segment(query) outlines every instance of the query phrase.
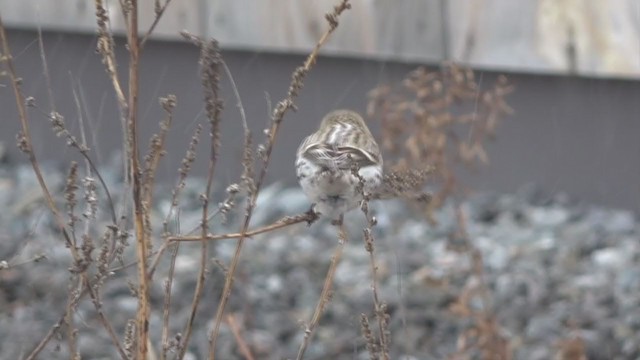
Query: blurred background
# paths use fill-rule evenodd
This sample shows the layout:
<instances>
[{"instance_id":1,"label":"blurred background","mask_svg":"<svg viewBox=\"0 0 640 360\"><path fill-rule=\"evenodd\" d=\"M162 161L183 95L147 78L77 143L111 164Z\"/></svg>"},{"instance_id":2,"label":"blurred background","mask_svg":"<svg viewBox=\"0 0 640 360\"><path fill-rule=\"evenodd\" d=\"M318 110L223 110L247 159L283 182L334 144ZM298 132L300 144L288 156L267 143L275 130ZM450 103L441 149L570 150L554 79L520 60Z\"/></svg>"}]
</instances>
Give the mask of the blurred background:
<instances>
[{"instance_id":1,"label":"blurred background","mask_svg":"<svg viewBox=\"0 0 640 360\"><path fill-rule=\"evenodd\" d=\"M439 167L441 180L430 206L445 192L428 223L416 207L398 200L371 203L378 222L374 229L380 294L389 307L393 359L640 359L640 40L640 1L629 0L352 0L296 99L297 110L285 116L251 222L251 229L309 209L309 202L296 184L294 164L296 148L329 110L346 107L366 115L373 132L381 141L386 166L394 163L393 143L411 155L408 165L417 167L452 150L455 154ZM143 50L140 69L139 132L142 153L166 116L158 99L174 93L178 99L164 157L159 163L155 202L147 208L157 247L162 237L157 233L164 218L181 234L199 226L209 143L199 66L200 50L180 37L181 30L219 41L254 135L254 148L263 143L274 106L287 94L292 75L328 27L324 17L338 1L290 0L173 0ZM129 285L136 269L124 265L135 258L134 248L119 239L116 247L100 232L113 226L102 191L98 218L82 218L82 249L92 253L91 241L101 239L103 251L125 254L110 268L90 260L84 273L110 274L101 291L105 303L79 300L77 311L68 304L80 272L62 244L56 222L48 211L30 165L15 144L20 125L11 83L0 65L0 209L0 297L0 359L23 358L46 333L57 335L41 354L47 359L70 358L74 337L58 331L62 309L73 312L69 334L79 331L78 352L91 359L112 359L118 357L94 310L101 305L120 337L138 309ZM83 122L91 155L123 215L122 235L130 229L123 171L121 118L111 82L96 48L95 2L87 0L0 0L0 11L23 90L38 106L28 108L33 146L50 189L74 228L70 160L84 161L65 139L56 137L49 120L49 89L70 133L79 138ZM240 324L255 358L291 358L302 340L304 319L309 319L336 244L334 229L322 220L310 227L300 224L255 236L245 244L227 313ZM151 287L151 339L155 348L180 347L199 270L209 267L204 293L187 359L205 358L215 303L236 246L234 241L213 242L200 265L201 243L183 244L174 269L166 255L159 259L156 281ZM307 359L365 359L366 347L357 313L371 311L371 260L362 247L363 218L355 210L345 222L351 235L334 280L335 290ZM241 118L231 80L222 74L222 145L210 209L219 206L211 221L215 234L237 232L245 210L241 193L234 206L224 188L239 180L244 139ZM183 156L198 124L205 124L193 169L177 209L168 211ZM127 85L128 55L120 0L105 1L115 37L120 82ZM487 136L494 120L485 107L501 101L496 82L506 89L507 114L496 128L495 138ZM224 326L218 351L227 359L249 359L238 352L235 335ZM161 305L168 294L159 276L173 277L171 325L160 325ZM154 21L156 0L139 0L140 29L148 29ZM93 200L92 182L83 177L81 203ZM45 78L39 42L40 32L51 79ZM161 344L160 330L168 329L173 340ZM477 166L459 166L468 154ZM452 162L456 176L445 177Z\"/></svg>"},{"instance_id":2,"label":"blurred background","mask_svg":"<svg viewBox=\"0 0 640 360\"><path fill-rule=\"evenodd\" d=\"M475 69L480 86L493 84L498 74L506 74L516 91L506 99L515 112L504 120L487 150L491 162L487 171L479 171L468 184L475 189L513 192L525 184L539 184L548 195L561 191L583 201L636 211L640 210L640 5L636 0L587 1L575 0L407 0L403 1L353 0L353 9L345 13L333 38L323 49L317 67L311 72L297 102L299 111L287 115L282 137L276 147L268 181L282 180L292 185L295 180L293 164L295 150L302 138L314 129L322 115L335 108L349 108L365 112L368 91L379 85L397 83L419 64L437 69L445 60L468 65ZM334 4L329 1L306 2L289 0L174 0L143 54L141 72L141 100L142 132L146 137L156 130L163 114L157 97L175 93L178 100L174 129L170 133L168 157L161 163L160 177L172 182L196 123L202 119L202 99L197 62L198 50L178 37L181 29L220 40L224 57L234 77L252 129L259 134L268 122L271 108L286 92L291 75L325 29L324 15ZM89 125L90 143L99 164L111 162L121 140L116 100L99 56L95 54L95 7L87 0L0 0L0 7L26 94L45 104L46 88L37 41L37 29L41 27L58 111L65 116L72 131L77 130L78 109L72 93L79 93L81 112ZM225 184L238 177L242 138L240 119L228 80L223 85L225 102L222 168L229 170L218 175ZM15 103L5 77L0 82L0 139L4 161L26 161L14 146L18 125ZM77 156L53 136L44 116L33 116L33 134L38 155L44 159L56 160ZM141 1L142 29L153 21L153 0ZM121 69L126 69L127 54L120 37L117 48ZM122 17L112 15L114 32L123 34ZM198 158L195 173L204 174L206 158ZM111 2L113 15L120 11L115 0Z\"/></svg>"}]
</instances>

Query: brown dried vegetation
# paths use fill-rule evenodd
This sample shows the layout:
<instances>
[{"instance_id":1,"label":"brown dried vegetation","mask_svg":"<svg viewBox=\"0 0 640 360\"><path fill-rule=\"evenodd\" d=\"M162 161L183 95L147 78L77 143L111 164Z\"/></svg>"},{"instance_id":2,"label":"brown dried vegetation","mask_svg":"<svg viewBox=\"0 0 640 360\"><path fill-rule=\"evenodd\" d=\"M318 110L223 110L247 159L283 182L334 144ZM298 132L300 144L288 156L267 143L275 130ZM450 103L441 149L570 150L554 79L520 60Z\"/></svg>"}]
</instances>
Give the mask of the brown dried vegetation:
<instances>
[{"instance_id":1,"label":"brown dried vegetation","mask_svg":"<svg viewBox=\"0 0 640 360\"><path fill-rule=\"evenodd\" d=\"M182 36L200 48L201 77L208 127L197 126L179 170L169 209L162 223L161 239L154 239L156 225L150 221L150 210L154 205L155 173L165 152L166 139L178 101L174 94L158 99L166 117L160 121L158 133L151 135L146 155L141 158L138 128L139 54L172 0L155 1L155 19L150 28L140 33L138 22L139 5L136 0L120 1L121 14L126 20L129 82L123 87L114 52L115 43L110 28L110 19L103 0L95 0L98 35L97 50L118 101L127 191L132 194L116 205L95 165L83 131L79 140L69 131L50 96L49 111L40 111L50 121L53 131L82 156L85 163L83 176L80 164L70 164L64 193L66 214L61 211L51 194L31 145L28 108L39 109L34 99L25 97L21 89L21 80L16 73L2 23L0 18L1 60L12 83L21 126L17 139L18 147L27 155L59 229L60 235L72 256L67 304L60 317L26 358L35 359L54 336L65 336L71 355L78 358L78 331L72 314L88 294L103 327L122 359L142 359L167 358L172 352L177 360L184 357L191 342L193 326L207 279L207 249L209 242L218 240L237 241L234 256L228 265L215 260L225 272L225 283L218 302L208 298L207 304L216 304L213 329L209 336L209 359L216 357L216 341L225 318L244 357L252 360L252 355L233 314L225 314L245 238L303 222L312 223L318 218L312 211L283 218L269 225L249 230L257 197L263 185L275 143L287 112L296 108L295 101L316 61L320 49L339 25L339 16L351 6L348 0L341 0L325 18L329 26L303 64L293 71L287 96L275 106L263 142L254 147L254 139L248 127L238 93L233 84L242 118L244 130L243 172L239 181L227 187L227 195L216 210L211 210L213 178L220 149L223 103L219 93L220 78L225 74L234 82L223 60L216 40L204 40L185 32ZM449 198L457 200L466 193L456 174L458 163L470 166L489 162L484 144L493 134L500 119L511 112L504 98L513 89L502 76L490 90L480 90L472 71L453 65L445 65L440 72L420 68L408 75L400 87L382 86L370 92L369 116L382 124L381 143L386 154L392 154L396 160L386 178L392 195L403 194L423 208L427 218ZM452 313L473 319L473 326L459 336L457 353L450 355L452 359L470 358L474 352L485 359L510 359L509 344L502 334L490 305L490 294L484 283L482 258L467 235L463 211L457 206L458 231L451 237L464 238L465 245L460 251L466 251L472 259L468 284L450 309ZM368 314L361 314L361 328L371 359L388 359L393 338L389 328L389 312L377 289L377 269L373 232L377 220L369 214L367 193L361 209L368 222L363 231L364 247L370 258L374 325L370 325ZM172 284L180 242L201 241L200 264L189 317L182 333L170 334ZM202 214L199 228L187 233L171 229L170 222L178 220L177 210L204 128L208 128L209 162L206 186L201 195ZM139 300L136 318L128 321L122 334L116 333L102 307L102 287L112 273L131 266L137 267L137 282L130 287ZM304 328L304 335L296 357L302 359L330 299L332 282L348 236L342 223L336 223L338 243L330 263L314 314ZM153 350L148 332L151 308L148 292L157 266L168 250L170 267L164 287L161 348ZM223 217L236 206L239 198L245 201L243 225L236 233L216 233L208 223L214 215ZM107 201L109 224L105 229L95 229L99 201ZM134 263L124 264L123 253L132 237L138 254ZM427 179L433 179L436 186L433 198L417 191ZM575 340L560 344L560 354L573 354L581 347ZM468 306L474 297L481 297L483 306L480 312ZM80 189L87 207L80 215L77 205ZM40 39L40 49L44 72L48 80L46 56ZM0 261L0 271L9 266ZM564 359L581 357L562 355Z\"/></svg>"},{"instance_id":2,"label":"brown dried vegetation","mask_svg":"<svg viewBox=\"0 0 640 360\"><path fill-rule=\"evenodd\" d=\"M444 64L440 70L432 71L420 67L409 74L398 87L384 85L372 90L369 95L368 116L381 124L382 129L381 142L383 149L394 156L394 161L388 161L394 169L411 169L431 167L433 199L422 206L425 216L434 224L433 212L443 207L447 198L454 202L453 215L457 220L457 229L451 235L451 246L454 250L467 253L471 260L467 283L455 302L449 308L453 314L473 320L473 325L458 337L458 351L450 356L451 359L465 359L477 356L487 360L500 359L507 360L512 358L507 339L503 336L491 305L490 292L485 283L482 256L468 236L464 211L459 204L468 191L459 179L460 165L472 168L490 162L485 148L486 141L492 137L500 120L513 112L504 99L513 89L504 76L499 76L495 84L487 90L481 89L472 70L452 64ZM470 304L477 297L482 305L481 310L474 310Z\"/></svg>"}]
</instances>

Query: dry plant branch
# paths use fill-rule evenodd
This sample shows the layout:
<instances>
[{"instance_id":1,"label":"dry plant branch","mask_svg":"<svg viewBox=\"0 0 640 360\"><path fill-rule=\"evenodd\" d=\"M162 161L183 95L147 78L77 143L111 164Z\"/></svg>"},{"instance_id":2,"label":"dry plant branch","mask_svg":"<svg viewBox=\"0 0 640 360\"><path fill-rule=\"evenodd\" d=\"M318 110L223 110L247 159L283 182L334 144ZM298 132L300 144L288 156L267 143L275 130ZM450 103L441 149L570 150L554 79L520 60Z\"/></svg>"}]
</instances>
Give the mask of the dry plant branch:
<instances>
[{"instance_id":1,"label":"dry plant branch","mask_svg":"<svg viewBox=\"0 0 640 360\"><path fill-rule=\"evenodd\" d=\"M145 34L140 42L140 47L143 48L146 43L148 39L155 29L163 15L165 11L171 2L173 0L165 0L164 4L160 5L160 0L155 0L154 9L155 16L153 22Z\"/></svg>"},{"instance_id":2,"label":"dry plant branch","mask_svg":"<svg viewBox=\"0 0 640 360\"><path fill-rule=\"evenodd\" d=\"M319 218L318 214L311 210L294 216L286 216L278 220L271 224L244 233L207 234L203 239L202 235L186 236L167 236L165 240L155 253L150 266L149 277L152 278L162 256L171 244L183 242L216 241L230 239L236 239L242 237L251 237L300 223L305 223L309 226ZM132 263L120 267L111 269L111 271L117 271L129 266L136 264ZM165 230L168 220L168 215L165 224ZM168 235L168 229L164 232ZM177 204L176 199L173 203ZM185 160L182 161L184 165ZM177 188L181 188L179 185ZM176 194L174 189L174 195Z\"/></svg>"},{"instance_id":3,"label":"dry plant branch","mask_svg":"<svg viewBox=\"0 0 640 360\"><path fill-rule=\"evenodd\" d=\"M77 305L84 295L88 294L92 295L92 301L96 297L92 294L93 288L99 281L89 284L85 282L86 276L80 278L79 287L77 290L70 292L65 310L58 321L51 327L47 333L24 360L33 360L37 358L39 354L67 320L71 312ZM101 303L94 300L93 302L99 313L100 319L103 325L107 330L109 335L117 350L123 360L128 360L128 356L116 336L110 324L99 309L101 307Z\"/></svg>"},{"instance_id":4,"label":"dry plant branch","mask_svg":"<svg viewBox=\"0 0 640 360\"><path fill-rule=\"evenodd\" d=\"M378 266L376 262L375 254L374 239L372 233L372 229L377 223L376 219L369 214L368 200L365 195L365 200L362 202L361 209L367 221L367 225L363 230L363 234L365 249L369 255L371 270L371 286L374 308L374 314L378 323L378 352L375 356L381 355L383 360L389 360L389 353L390 339L388 327L388 316L386 313L386 305L379 299L377 282L378 274ZM360 176L362 185L364 185L363 179ZM375 355L371 354L372 358Z\"/></svg>"},{"instance_id":5,"label":"dry plant branch","mask_svg":"<svg viewBox=\"0 0 640 360\"><path fill-rule=\"evenodd\" d=\"M152 204L154 191L155 177L160 159L164 156L165 152L166 140L170 128L173 122L173 111L177 104L177 96L170 94L165 97L160 98L160 104L165 112L165 117L160 123L160 133L153 135L150 142L148 154L144 157L144 174L143 178L144 188L144 199L147 204Z\"/></svg>"},{"instance_id":6,"label":"dry plant branch","mask_svg":"<svg viewBox=\"0 0 640 360\"><path fill-rule=\"evenodd\" d=\"M77 345L77 329L74 325L73 314L74 310L72 306L73 305L73 301L72 297L68 297L65 313L65 321L67 328L67 341L69 349L69 353L74 357L78 357L79 355ZM75 277L78 281L77 287L81 287L82 283L79 277ZM70 288L73 293L78 291L78 289L73 290Z\"/></svg>"},{"instance_id":7,"label":"dry plant branch","mask_svg":"<svg viewBox=\"0 0 640 360\"><path fill-rule=\"evenodd\" d=\"M364 318L361 323L370 354L371 358L378 358L381 356L383 360L389 360L389 354L390 336L388 333L388 317L386 313L386 305L379 300L377 281L378 273L377 275L378 267L375 256L374 238L372 234L372 229L377 223L376 218L370 215L369 208L370 194L365 193L365 189L366 179L360 175L358 165L354 163L351 172L358 180L356 187L356 191L362 195L362 200L360 208L367 222L363 230L363 236L365 249L369 255L371 270L371 285L374 307L374 314L378 323L378 344L375 346L370 342L373 341L372 333L368 324L368 319ZM425 175L421 175L418 183L421 186L424 182ZM416 185L408 187L413 191L420 186ZM419 196L422 197L427 196L424 194ZM395 185L391 187L398 189ZM397 178L404 178L400 176Z\"/></svg>"},{"instance_id":8,"label":"dry plant branch","mask_svg":"<svg viewBox=\"0 0 640 360\"><path fill-rule=\"evenodd\" d=\"M395 165L400 168L411 168L426 162L435 166L434 176L439 184L433 200L424 208L427 219L435 223L432 212L444 205L446 199L452 199L457 228L451 237L464 240L464 246L457 250L465 252L469 256L472 267L470 271L470 289L464 289L454 307L458 314L471 318L476 325L459 336L460 348L456 355L467 356L468 344L473 343L480 347L483 359L503 359L511 357L507 342L500 333L496 318L491 308L489 291L485 281L481 254L472 242L467 231L465 217L459 199L466 195L466 189L460 181L456 172L458 163L471 167L489 162L484 143L492 137L501 118L513 112L504 99L514 89L504 76L499 76L493 86L486 90L481 89L472 70L452 64L445 64L440 71L430 71L421 67L407 75L399 89L388 86L382 86L370 91L369 115L380 119L383 131L381 144L384 148L398 157ZM478 295L482 306L480 313L470 311L469 301Z\"/></svg>"},{"instance_id":9,"label":"dry plant branch","mask_svg":"<svg viewBox=\"0 0 640 360\"><path fill-rule=\"evenodd\" d=\"M149 279L152 279L157 265L164 251L170 244L168 237L169 231L169 222L175 209L178 205L180 196L186 184L186 180L196 156L196 147L199 142L202 126L198 124L189 144L187 151L183 159L179 170L178 181L172 192L172 198L170 207L163 222L163 234L164 240L163 244L157 253L149 269ZM161 360L165 360L170 346L168 342L169 318L171 291L175 270L175 264L180 244L175 244L171 253L169 273L165 285L165 296L163 308L162 348L161 355ZM183 342L178 340L178 345ZM179 346L180 349L185 346ZM177 221L178 226L181 224Z\"/></svg>"},{"instance_id":10,"label":"dry plant branch","mask_svg":"<svg viewBox=\"0 0 640 360\"><path fill-rule=\"evenodd\" d=\"M49 106L52 112L56 112L52 86L51 82L50 71L49 73L48 63L46 59L46 54L44 50L44 46L41 26L38 26L38 41L39 51L41 59L41 63L43 67L43 71L45 79L47 89L47 93L49 101Z\"/></svg>"},{"instance_id":11,"label":"dry plant branch","mask_svg":"<svg viewBox=\"0 0 640 360\"><path fill-rule=\"evenodd\" d=\"M137 238L137 261L140 286L136 291L139 297L139 305L136 319L135 332L133 326L128 327L128 334L136 333L137 341L130 336L124 350L103 310L100 289L109 271L109 266L116 255L121 256L124 245L115 241L126 242L126 231L120 231L112 198L105 183L88 154L79 99L74 87L74 98L78 109L83 141L79 143L65 128L62 116L56 112L48 66L40 29L38 28L40 52L51 110L49 117L55 129L63 133L72 146L78 149L85 159L87 170L85 197L89 206L97 205L97 200L92 203L87 199L88 193L96 190L90 179L94 173L101 183L109 202L112 224L108 226L112 236L105 235L99 257L95 265L98 271L92 281L86 271L93 261L91 253L94 249L89 233L89 222L95 215L95 211L88 213L81 247L78 249L80 237L76 237L76 223L79 219L75 213L77 182L77 165L73 165L67 181L65 195L69 220L66 226L41 173L32 145L25 103L35 103L32 98L26 100L20 89L20 82L14 68L3 25L0 18L0 29L2 37L2 61L6 62L16 98L22 129L18 137L18 146L29 158L48 205L73 257L72 278L78 281L70 289L66 310L59 320L30 354L28 358L35 358L63 324L67 321L69 348L73 357L77 352L76 333L72 323L72 314L80 300L86 293L90 296L101 322L122 358L129 358L129 352L135 344L135 358L146 359L149 348L148 326L149 310L147 268L146 261L149 256L151 226L149 219L149 209L152 200L154 173L163 150L164 140L172 115L168 110L168 121L164 122L158 145L153 153L142 177L139 154L137 121L139 85L138 81L139 65L139 56L141 45L153 31L171 0L166 0L162 6L156 0L156 19L141 42L138 37L138 4L136 0L119 1L126 22L129 57L129 74L128 93L126 97L118 79L113 38L109 28L109 17L102 0L95 0L98 29L98 49L117 97L121 115L125 153L129 160L124 162L128 185L132 188L135 214L135 227ZM123 220L128 214L127 200L123 200ZM107 238L114 240L110 251L106 245Z\"/></svg>"},{"instance_id":12,"label":"dry plant branch","mask_svg":"<svg viewBox=\"0 0 640 360\"><path fill-rule=\"evenodd\" d=\"M47 258L45 254L38 254L28 259L21 261L13 263L9 261L4 260L0 261L0 272L4 270L12 269L21 266L36 262L42 261L42 260Z\"/></svg>"},{"instance_id":13,"label":"dry plant branch","mask_svg":"<svg viewBox=\"0 0 640 360\"><path fill-rule=\"evenodd\" d=\"M31 136L29 130L24 94L22 92L20 86L21 82L16 73L11 54L2 19L0 17L0 40L2 43L2 59L8 69L9 76L11 80L22 130L18 136L18 145L21 151L27 154L49 209L53 215L59 230L64 238L66 244L70 251L75 265L81 263L81 257L74 245L72 238L66 228L64 221L46 184L31 144ZM116 337L112 327L102 312L94 289L90 286L86 287L92 299L100 318L101 322L109 334L112 341L124 359L126 359L126 355L123 350L117 337ZM59 327L58 323L52 328L53 334L51 330L32 352L29 356L34 358L44 347ZM90 285L86 273L82 274L84 285ZM63 322L67 318L66 312L62 317Z\"/></svg>"},{"instance_id":14,"label":"dry plant branch","mask_svg":"<svg viewBox=\"0 0 640 360\"><path fill-rule=\"evenodd\" d=\"M96 166L92 166L93 162L85 157L85 177L83 180L83 184L85 188L85 199L87 200L86 211L82 214L88 219L94 219L97 212L97 197L95 194L95 186L92 174ZM84 149L88 149L84 122L84 118L82 114L82 108L79 95L73 80L71 82L73 96L76 107L81 138L80 148ZM116 240L116 230L117 224L115 216L115 208L110 194L106 185L102 179L101 183L104 188L111 210L113 224L112 231L114 237L113 239L111 252L115 254ZM90 222L85 220L84 236L90 236ZM98 170L94 171L102 178Z\"/></svg>"},{"instance_id":15,"label":"dry plant branch","mask_svg":"<svg viewBox=\"0 0 640 360\"><path fill-rule=\"evenodd\" d=\"M294 100L303 86L304 79L315 63L320 49L337 27L340 14L351 7L348 0L342 0L338 5L334 7L333 11L325 16L329 24L329 28L322 36L306 60L303 66L296 69L293 74L291 83L286 98L278 103L272 114L272 123L270 128L267 132L267 144L259 149L263 164L257 181L252 181L254 188L249 201L243 225L240 233L244 234L238 238L238 242L226 276L224 288L216 313L214 327L210 339L210 360L215 360L214 351L224 313L231 291L233 280L245 239L244 235L249 227L258 194L265 178L275 141L285 114L289 109L295 109Z\"/></svg>"},{"instance_id":16,"label":"dry plant branch","mask_svg":"<svg viewBox=\"0 0 640 360\"><path fill-rule=\"evenodd\" d=\"M171 242L190 242L207 240L208 241L213 241L229 239L235 239L243 237L251 237L296 224L305 222L309 225L318 219L318 215L311 210L301 214L293 216L286 216L269 225L241 233L212 234L208 234L204 237L200 235L196 236L174 236L167 238Z\"/></svg>"},{"instance_id":17,"label":"dry plant branch","mask_svg":"<svg viewBox=\"0 0 640 360\"><path fill-rule=\"evenodd\" d=\"M296 360L302 360L323 312L325 307L331 298L331 289L338 264L342 256L343 251L348 239L345 227L340 220L340 224L337 226L338 230L338 244L332 256L329 268L326 274L322 290L311 320L305 327L303 340L299 348Z\"/></svg>"},{"instance_id":18,"label":"dry plant branch","mask_svg":"<svg viewBox=\"0 0 640 360\"><path fill-rule=\"evenodd\" d=\"M129 89L128 98L127 137L129 144L130 171L132 178L132 190L134 209L134 219L136 238L136 249L138 281L139 282L137 291L138 299L138 308L136 316L136 359L146 359L148 354L150 305L149 300L149 281L147 273L147 260L149 252L150 241L145 219L148 210L143 195L143 187L141 169L139 162L138 127L138 119L139 61L140 42L138 36L138 0L130 0L130 6L128 13L128 26L127 41L129 53Z\"/></svg>"},{"instance_id":19,"label":"dry plant branch","mask_svg":"<svg viewBox=\"0 0 640 360\"><path fill-rule=\"evenodd\" d=\"M84 158L90 172L95 174L107 198L107 203L109 207L112 224L111 228L113 229L114 235L118 227L117 222L117 217L114 204L113 199L107 185L94 162L89 155L89 149L86 144L86 141L80 142L77 139L67 128L63 116L54 109L51 112L47 113L37 108L34 98L30 97L25 100L29 106L40 110L45 117L51 122L52 128L58 137L64 137L67 145L77 150L80 155ZM75 88L72 91L76 103L79 108L79 102ZM45 77L49 77L48 71L45 71ZM82 122L82 117L79 115L79 122ZM44 51L43 47L40 51ZM83 129L82 123L81 125L81 129ZM84 134L82 136L84 139Z\"/></svg>"},{"instance_id":20,"label":"dry plant branch","mask_svg":"<svg viewBox=\"0 0 640 360\"><path fill-rule=\"evenodd\" d=\"M121 14L124 21L125 29L125 33L128 33L129 29L128 15L130 10L129 9L131 5L130 1L128 0L118 0L120 7Z\"/></svg>"},{"instance_id":21,"label":"dry plant branch","mask_svg":"<svg viewBox=\"0 0 640 360\"><path fill-rule=\"evenodd\" d=\"M206 187L205 192L201 195L202 205L201 231L203 238L208 232L208 212L209 198L211 194L214 173L220 146L220 116L223 106L219 90L221 58L217 41L212 40L202 44L201 50L200 60L202 72L201 78L204 95L205 107L210 126L210 147L209 162ZM201 298L204 285L205 277L207 253L207 242L203 241L201 247L200 268L196 285L194 292L190 314L184 332L184 340L181 346L178 359L182 359L186 352L190 338L197 309Z\"/></svg>"},{"instance_id":22,"label":"dry plant branch","mask_svg":"<svg viewBox=\"0 0 640 360\"><path fill-rule=\"evenodd\" d=\"M508 341L500 332L500 325L491 305L491 295L485 277L483 257L479 249L472 244L467 231L465 214L460 203L456 203L455 206L458 236L467 242L467 248L463 249L470 258L472 276L467 283L461 294L451 308L453 313L473 319L474 325L459 335L457 352L453 355L464 356L474 348L479 350L483 360L491 360L495 359L508 360L512 358L511 350ZM472 310L470 304L475 297L479 297L481 308L476 311Z\"/></svg>"},{"instance_id":23,"label":"dry plant branch","mask_svg":"<svg viewBox=\"0 0 640 360\"><path fill-rule=\"evenodd\" d=\"M170 261L169 276L165 281L164 288L163 315L162 331L161 340L161 347L160 360L166 360L169 347L168 339L169 327L169 320L171 301L171 292L175 270L175 265L178 252L179 248L179 244L175 244L172 250Z\"/></svg>"},{"instance_id":24,"label":"dry plant branch","mask_svg":"<svg viewBox=\"0 0 640 360\"><path fill-rule=\"evenodd\" d=\"M97 294L95 289L91 288L92 284L90 284L88 278L85 276L83 281L85 282L85 286L88 290L88 293L97 311L99 319L107 331L108 334L114 344L120 353L121 357L124 359L128 359L117 336L113 327L102 309L102 302L100 298Z\"/></svg>"},{"instance_id":25,"label":"dry plant branch","mask_svg":"<svg viewBox=\"0 0 640 360\"><path fill-rule=\"evenodd\" d=\"M236 84L232 74L225 61L220 59L221 64L230 83L235 97L237 101L236 105L240 114L245 137L245 140L249 135L249 130L246 116L243 104Z\"/></svg>"},{"instance_id":26,"label":"dry plant branch","mask_svg":"<svg viewBox=\"0 0 640 360\"><path fill-rule=\"evenodd\" d=\"M379 347L378 342L375 338L371 329L370 323L368 318L366 314L362 313L360 316L360 321L361 329L365 342L366 348L369 354L371 360L379 360Z\"/></svg>"},{"instance_id":27,"label":"dry plant branch","mask_svg":"<svg viewBox=\"0 0 640 360\"><path fill-rule=\"evenodd\" d=\"M115 42L112 34L110 30L110 19L103 0L94 0L96 11L97 33L97 41L96 50L100 55L104 66L108 76L111 81L117 100L120 113L120 117L122 133L122 140L123 154L130 157L131 151L128 133L128 118L129 104L119 80L117 69L117 63L115 55ZM131 186L131 178L129 160L125 159L123 162L123 170L126 175L126 183L128 187ZM127 18L127 12L124 0L120 0L120 6L128 34L130 30ZM130 208L130 202L126 196L122 204L122 213L127 215Z\"/></svg>"},{"instance_id":28,"label":"dry plant branch","mask_svg":"<svg viewBox=\"0 0 640 360\"><path fill-rule=\"evenodd\" d=\"M240 332L240 329L233 315L229 313L226 317L227 322L238 345L240 352L246 360L255 360L246 342L243 338Z\"/></svg>"},{"instance_id":29,"label":"dry plant branch","mask_svg":"<svg viewBox=\"0 0 640 360\"><path fill-rule=\"evenodd\" d=\"M242 162L243 168L241 180L247 193L247 197L245 211L245 220L250 217L255 204L257 190L254 180L254 159L252 147L252 137L244 116L244 111L238 94L238 105L241 109L241 113L243 122L244 136L243 157ZM221 325L224 305L226 302L225 294L229 295L231 291L231 287L233 283L233 274L237 265L241 249L238 243L231 264L232 270L225 271L225 284L223 289L222 298L215 315L214 328L209 339L209 358L213 360L215 356L216 342L220 324ZM231 78L231 83L235 89L235 84ZM239 243L243 241L244 237L240 237ZM201 235L206 235L206 232ZM237 95L237 88L235 90Z\"/></svg>"},{"instance_id":30,"label":"dry plant branch","mask_svg":"<svg viewBox=\"0 0 640 360\"><path fill-rule=\"evenodd\" d=\"M67 307L57 322L51 327L47 333L29 354L25 358L25 360L33 360L37 358L39 354L67 320L70 313L78 304L84 295L91 294L98 281L90 284L85 282L86 275L85 277L80 278L79 289L70 292ZM128 357L119 341L115 335L113 329L107 321L105 324L106 319L103 314L99 311L99 315L103 316L100 319L104 326L106 327L110 337L116 348L123 360L128 360ZM101 307L100 303L96 304L96 301L93 301L95 307Z\"/></svg>"},{"instance_id":31,"label":"dry plant branch","mask_svg":"<svg viewBox=\"0 0 640 360\"><path fill-rule=\"evenodd\" d=\"M172 192L172 198L171 205L167 213L163 222L163 228L165 240L159 249L156 253L149 269L148 275L150 279L152 279L161 257L166 249L169 245L169 221L171 218L176 207L178 206L181 193L186 185L186 180L196 158L196 146L198 145L200 136L202 129L202 125L198 124L188 146L185 156L181 161L181 165L178 171L178 181Z\"/></svg>"},{"instance_id":32,"label":"dry plant branch","mask_svg":"<svg viewBox=\"0 0 640 360\"><path fill-rule=\"evenodd\" d=\"M43 338L36 346L25 358L25 360L35 360L40 353L51 339L63 325L65 321L67 316L67 312L65 312L63 316L51 327L47 333Z\"/></svg>"},{"instance_id":33,"label":"dry plant branch","mask_svg":"<svg viewBox=\"0 0 640 360\"><path fill-rule=\"evenodd\" d=\"M117 70L117 63L114 50L115 44L113 37L109 29L110 21L103 0L95 0L97 25L98 29L98 34L97 51L102 56L102 60L115 92L123 119L126 119L128 104L127 100L119 80Z\"/></svg>"},{"instance_id":34,"label":"dry plant branch","mask_svg":"<svg viewBox=\"0 0 640 360\"><path fill-rule=\"evenodd\" d=\"M0 18L0 40L2 43L2 52L0 60L2 60L7 68L15 98L21 127L21 131L18 135L17 139L19 149L27 155L31 164L39 184L42 190L48 207L53 214L59 230L63 236L67 246L71 248L73 244L71 238L66 229L64 221L47 186L38 163L35 153L31 145L31 136L27 117L27 113L25 103L25 98L20 86L23 80L18 77L15 69L5 30L1 17Z\"/></svg>"},{"instance_id":35,"label":"dry plant branch","mask_svg":"<svg viewBox=\"0 0 640 360\"><path fill-rule=\"evenodd\" d=\"M64 192L67 206L68 218L69 218L68 225L72 236L73 246L77 248L76 223L79 220L75 214L77 184L77 171L78 167L77 163L73 160L67 178ZM65 321L67 330L67 340L70 356L76 356L77 352L77 331L74 325L74 319L73 314L75 309L71 306L72 302L72 296L68 296L67 300L66 315ZM81 288L83 284L82 279L77 273L71 272L69 289L71 295L80 290L73 287L77 287Z\"/></svg>"}]
</instances>

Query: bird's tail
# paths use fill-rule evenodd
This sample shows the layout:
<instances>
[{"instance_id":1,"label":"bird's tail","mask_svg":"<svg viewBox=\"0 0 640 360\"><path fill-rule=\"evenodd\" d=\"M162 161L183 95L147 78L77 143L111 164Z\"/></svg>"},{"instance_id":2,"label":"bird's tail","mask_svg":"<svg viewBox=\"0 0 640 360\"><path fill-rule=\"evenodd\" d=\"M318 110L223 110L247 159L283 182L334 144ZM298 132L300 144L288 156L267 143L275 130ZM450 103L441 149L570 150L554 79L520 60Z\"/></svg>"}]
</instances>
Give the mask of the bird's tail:
<instances>
[{"instance_id":1,"label":"bird's tail","mask_svg":"<svg viewBox=\"0 0 640 360\"><path fill-rule=\"evenodd\" d=\"M431 195L421 190L434 170L433 166L422 169L413 169L387 172L383 175L383 179L381 184L372 195L372 199L381 199L402 198L415 201L423 202L427 202L431 199Z\"/></svg>"}]
</instances>

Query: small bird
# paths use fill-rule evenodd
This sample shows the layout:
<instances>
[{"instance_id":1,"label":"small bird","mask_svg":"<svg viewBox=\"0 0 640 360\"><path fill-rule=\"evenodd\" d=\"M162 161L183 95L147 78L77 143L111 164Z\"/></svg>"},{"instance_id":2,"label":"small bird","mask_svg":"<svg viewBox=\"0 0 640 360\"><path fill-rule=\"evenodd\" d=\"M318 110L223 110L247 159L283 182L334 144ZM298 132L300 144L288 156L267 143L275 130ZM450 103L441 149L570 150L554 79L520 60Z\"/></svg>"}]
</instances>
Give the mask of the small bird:
<instances>
[{"instance_id":1,"label":"small bird","mask_svg":"<svg viewBox=\"0 0 640 360\"><path fill-rule=\"evenodd\" d=\"M297 150L296 163L297 178L304 192L314 205L314 211L335 221L340 221L344 213L357 207L363 199L363 194L371 195L377 192L383 181L383 160L378 146L375 140L363 119L358 113L348 110L336 110L327 114L322 120L318 130L304 139Z\"/></svg>"}]
</instances>

